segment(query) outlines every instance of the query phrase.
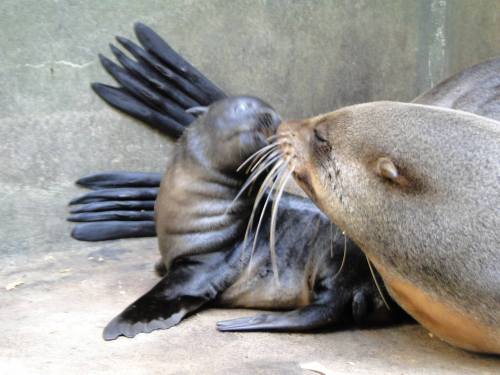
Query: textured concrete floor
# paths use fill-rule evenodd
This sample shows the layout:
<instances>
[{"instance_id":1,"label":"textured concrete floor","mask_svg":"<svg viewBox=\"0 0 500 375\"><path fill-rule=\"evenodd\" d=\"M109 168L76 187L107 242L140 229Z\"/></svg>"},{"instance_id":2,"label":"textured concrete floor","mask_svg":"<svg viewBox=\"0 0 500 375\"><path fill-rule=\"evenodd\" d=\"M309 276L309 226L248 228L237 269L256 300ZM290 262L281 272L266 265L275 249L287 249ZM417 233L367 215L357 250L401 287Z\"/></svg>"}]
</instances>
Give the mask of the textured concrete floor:
<instances>
[{"instance_id":1,"label":"textured concrete floor","mask_svg":"<svg viewBox=\"0 0 500 375\"><path fill-rule=\"evenodd\" d=\"M373 330L359 330L309 334L221 333L215 330L215 321L256 314L253 310L203 310L169 330L140 335L133 339L122 338L111 342L102 341L101 332L107 322L155 282L152 265L157 256L154 240L132 240L96 245L85 244L66 252L48 253L27 259L21 255L9 257L6 266L0 272L0 284L13 289L0 289L2 333L0 344L0 374L65 374L72 372L93 374L311 374L299 368L301 363L316 362L336 374L500 374L500 360L467 353L451 347L432 337L421 327L413 325Z\"/></svg>"},{"instance_id":2,"label":"textured concrete floor","mask_svg":"<svg viewBox=\"0 0 500 375\"><path fill-rule=\"evenodd\" d=\"M358 102L387 99L408 100L450 74L492 56L500 55L499 0L360 0L276 1L254 0L140 0L107 1L97 0L4 0L0 2L0 185L0 323L3 331L0 341L0 374L117 373L167 374L172 373L300 373L298 362L318 361L336 374L349 373L386 374L471 373L499 373L499 361L458 351L432 338L418 325L371 331L353 331L308 335L270 334L220 334L213 329L216 320L250 314L245 311L205 310L172 330L106 343L99 337L106 322L156 281L151 269L157 254L155 240L134 240L102 244L77 243L68 236L72 225L65 222L66 202L78 192L72 181L87 173L108 170L162 171L172 144L156 132L110 109L89 90L90 81L111 82L97 62L97 52L108 52L108 44L116 34L132 37L132 24L139 19L155 29L220 86L231 93L252 93L269 100L286 118L308 116Z\"/></svg>"}]
</instances>

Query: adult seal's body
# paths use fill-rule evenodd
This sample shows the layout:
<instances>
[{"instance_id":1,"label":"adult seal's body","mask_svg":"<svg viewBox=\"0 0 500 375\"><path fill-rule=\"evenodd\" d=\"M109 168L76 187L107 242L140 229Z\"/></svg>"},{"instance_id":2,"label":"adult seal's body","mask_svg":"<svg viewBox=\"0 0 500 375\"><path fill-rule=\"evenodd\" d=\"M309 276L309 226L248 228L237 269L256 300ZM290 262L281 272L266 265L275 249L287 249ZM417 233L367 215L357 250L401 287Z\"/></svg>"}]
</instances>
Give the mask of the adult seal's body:
<instances>
[{"instance_id":1,"label":"adult seal's body","mask_svg":"<svg viewBox=\"0 0 500 375\"><path fill-rule=\"evenodd\" d=\"M316 204L359 245L375 265L394 299L419 322L447 342L468 350L500 354L500 122L465 112L422 105L391 102L376 102L353 106L305 120L283 123L278 131L287 138L282 151L293 159L294 177Z\"/></svg>"},{"instance_id":2,"label":"adult seal's body","mask_svg":"<svg viewBox=\"0 0 500 375\"><path fill-rule=\"evenodd\" d=\"M139 333L169 327L177 323L185 316L209 302L222 306L296 310L284 313L267 314L218 323L218 329L223 331L276 330L301 331L351 321L361 324L392 323L401 311L395 306L389 311L376 287L363 253L349 240L340 235L333 236L330 222L314 205L305 199L286 194L281 201L277 231L277 268L279 272L279 281L273 276L267 238L270 228L268 214L261 225L262 235L258 238L252 260L250 249L255 237L255 229L250 232L245 246L244 235L256 194L243 195L232 204L246 179L244 172L236 172L238 167L247 157L267 144L267 137L275 131L280 119L271 107L258 99L249 97L233 97L216 102L187 129L176 145L175 152L162 181L156 205L156 228L162 260L158 268L164 276L154 288L136 301L108 324L104 331L104 339L114 339L121 335L132 337ZM341 269L345 253L345 266Z\"/></svg>"}]
</instances>

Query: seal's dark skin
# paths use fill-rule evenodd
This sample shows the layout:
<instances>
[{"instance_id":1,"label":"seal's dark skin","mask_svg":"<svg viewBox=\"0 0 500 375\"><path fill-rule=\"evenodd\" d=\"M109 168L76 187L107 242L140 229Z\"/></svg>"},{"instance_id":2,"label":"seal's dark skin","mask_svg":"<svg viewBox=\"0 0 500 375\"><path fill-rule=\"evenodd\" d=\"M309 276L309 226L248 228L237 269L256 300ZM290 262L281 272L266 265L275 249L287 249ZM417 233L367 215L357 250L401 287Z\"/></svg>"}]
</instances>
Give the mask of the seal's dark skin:
<instances>
[{"instance_id":1,"label":"seal's dark skin","mask_svg":"<svg viewBox=\"0 0 500 375\"><path fill-rule=\"evenodd\" d=\"M287 194L280 205L277 246L279 281L275 279L272 271L267 236L269 232L269 218L264 221L253 258L250 262L251 246L255 233L251 232L245 250L242 235L246 228L255 197L247 194L232 204L247 176L235 170L246 158L267 144L266 137L273 134L279 122L279 118L270 106L258 99L250 97L232 97L217 102L192 124L176 144L173 158L169 161L156 204L156 228L165 276L154 288L136 301L108 324L103 335L107 341L122 335L133 338L137 333L168 328L178 323L183 317L210 302L216 306L293 310L285 313L266 314L217 323L218 329L224 331L280 330L291 331L302 331L354 321L359 324L385 324L398 321L400 310L394 305L391 311L385 306L373 280L364 255L351 241L338 234L332 238L330 221L307 200ZM345 250L347 255L344 268L339 272Z\"/></svg>"}]
</instances>

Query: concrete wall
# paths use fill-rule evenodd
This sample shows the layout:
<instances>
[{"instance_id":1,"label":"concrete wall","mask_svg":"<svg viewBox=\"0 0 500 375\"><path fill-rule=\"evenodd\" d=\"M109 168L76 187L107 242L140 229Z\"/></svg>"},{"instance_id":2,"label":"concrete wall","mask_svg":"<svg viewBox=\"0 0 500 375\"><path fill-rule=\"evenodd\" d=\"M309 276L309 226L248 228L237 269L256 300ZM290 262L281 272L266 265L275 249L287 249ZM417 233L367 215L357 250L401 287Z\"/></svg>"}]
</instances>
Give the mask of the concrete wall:
<instances>
[{"instance_id":1,"label":"concrete wall","mask_svg":"<svg viewBox=\"0 0 500 375\"><path fill-rule=\"evenodd\" d=\"M344 105L372 100L389 99L407 101L448 75L486 58L500 54L499 0L441 0L277 1L251 0L182 1L128 0L119 1L87 0L3 0L0 4L1 23L0 50L0 219L0 253L39 254L87 245L69 239L70 225L64 221L67 200L79 192L72 182L82 174L105 170L130 170L161 171L171 143L156 132L109 108L89 90L91 81L111 82L95 58L98 52L106 52L114 35L132 36L132 24L139 19L151 26L219 85L230 92L255 94L268 100L286 117L301 117L331 110Z\"/></svg>"}]
</instances>

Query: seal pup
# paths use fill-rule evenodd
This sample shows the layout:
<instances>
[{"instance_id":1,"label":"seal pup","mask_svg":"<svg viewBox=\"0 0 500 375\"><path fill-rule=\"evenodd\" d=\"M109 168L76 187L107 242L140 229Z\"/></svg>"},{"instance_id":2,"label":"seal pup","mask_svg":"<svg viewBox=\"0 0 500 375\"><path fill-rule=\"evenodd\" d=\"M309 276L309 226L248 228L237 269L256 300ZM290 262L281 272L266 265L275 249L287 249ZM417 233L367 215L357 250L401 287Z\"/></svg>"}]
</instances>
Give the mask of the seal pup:
<instances>
[{"instance_id":1,"label":"seal pup","mask_svg":"<svg viewBox=\"0 0 500 375\"><path fill-rule=\"evenodd\" d=\"M168 328L178 323L183 317L209 303L216 306L292 310L281 313L263 314L252 317L219 322L217 328L222 331L301 331L353 322L360 325L385 324L399 321L402 311L391 301L387 302L375 283L363 253L348 239L338 233L327 218L308 200L288 194L282 196L279 213L273 210L280 224L274 229L277 236L275 269L273 269L269 251L269 244L265 235L258 236L258 232L267 233L273 229L265 203L257 225L248 227L248 222L252 223L252 208L255 204L256 194L239 194L247 178L243 171L238 172L238 166L257 150L278 156L273 147L266 148L268 136L274 133L279 123L279 117L271 107L259 99L250 97L232 97L217 102L209 107L184 133L176 145L174 155L162 180L156 206L156 229L162 259L157 268L163 277L159 283L128 307L105 327L103 336L107 341L121 336L134 337L137 333ZM256 162L254 176L261 197L267 176L260 186L257 176L268 168ZM286 181L281 174L275 180ZM281 193L284 183L277 188ZM244 238L245 228L250 228ZM392 304L389 310L385 303Z\"/></svg>"},{"instance_id":2,"label":"seal pup","mask_svg":"<svg viewBox=\"0 0 500 375\"><path fill-rule=\"evenodd\" d=\"M448 343L472 351L500 354L500 122L470 113L424 105L389 102L375 102L352 106L308 119L283 123L278 130L286 141L281 144L282 152L289 157L294 168L294 178L312 200L364 251L380 273L391 296L413 317L429 330Z\"/></svg>"}]
</instances>

